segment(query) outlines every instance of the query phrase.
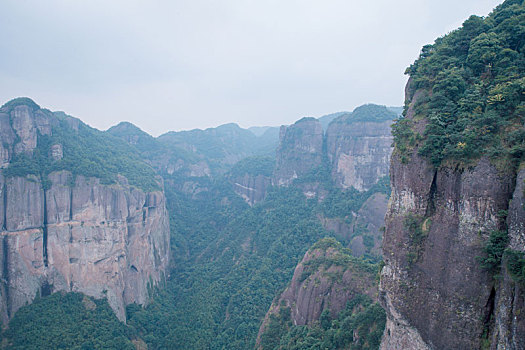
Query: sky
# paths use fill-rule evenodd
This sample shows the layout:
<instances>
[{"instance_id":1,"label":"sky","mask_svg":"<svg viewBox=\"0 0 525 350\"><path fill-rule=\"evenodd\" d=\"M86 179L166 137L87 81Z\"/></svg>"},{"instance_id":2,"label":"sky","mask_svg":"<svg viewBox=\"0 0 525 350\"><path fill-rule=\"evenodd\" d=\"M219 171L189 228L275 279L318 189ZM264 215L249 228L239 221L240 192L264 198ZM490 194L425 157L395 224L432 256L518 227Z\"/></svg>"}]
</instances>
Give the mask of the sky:
<instances>
[{"instance_id":1,"label":"sky","mask_svg":"<svg viewBox=\"0 0 525 350\"><path fill-rule=\"evenodd\" d=\"M289 124L305 116L319 116L340 111L349 111L366 102L400 107L404 100L405 70L417 57L422 46L460 26L472 14L485 16L502 1L486 0L228 0L45 0L1 0L0 9L0 105L18 96L28 96L42 107L70 114L99 129L105 129L122 121L129 121L155 136L171 130L213 127L234 121L242 127Z\"/></svg>"}]
</instances>

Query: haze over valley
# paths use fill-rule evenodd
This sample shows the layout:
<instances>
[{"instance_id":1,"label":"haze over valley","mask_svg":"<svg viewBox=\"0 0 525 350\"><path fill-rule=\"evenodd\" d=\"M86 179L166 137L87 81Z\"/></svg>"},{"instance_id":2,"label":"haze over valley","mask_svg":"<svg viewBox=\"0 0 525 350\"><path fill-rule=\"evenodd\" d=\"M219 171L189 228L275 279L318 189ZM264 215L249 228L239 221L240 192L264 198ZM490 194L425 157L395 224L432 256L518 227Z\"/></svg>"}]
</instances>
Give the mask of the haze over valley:
<instances>
[{"instance_id":1,"label":"haze over valley","mask_svg":"<svg viewBox=\"0 0 525 350\"><path fill-rule=\"evenodd\" d=\"M202 3L104 4L49 3L49 8L8 2L0 17L8 39L0 75L6 76L0 95L5 97L0 113L0 349L228 349L287 350L322 349L525 349L525 34L525 1L507 0L500 4L489 1L439 4L406 1L368 5L338 2L293 4ZM414 33L388 45L383 41L407 31ZM13 30L16 17L30 19L26 27ZM56 55L61 57L48 70L41 67ZM85 30L86 17L101 21ZM431 32L433 44L417 43ZM406 77L395 68L401 59ZM65 45L58 50L49 40ZM420 51L408 54L415 43ZM433 17L425 23L426 9Z\"/></svg>"}]
</instances>

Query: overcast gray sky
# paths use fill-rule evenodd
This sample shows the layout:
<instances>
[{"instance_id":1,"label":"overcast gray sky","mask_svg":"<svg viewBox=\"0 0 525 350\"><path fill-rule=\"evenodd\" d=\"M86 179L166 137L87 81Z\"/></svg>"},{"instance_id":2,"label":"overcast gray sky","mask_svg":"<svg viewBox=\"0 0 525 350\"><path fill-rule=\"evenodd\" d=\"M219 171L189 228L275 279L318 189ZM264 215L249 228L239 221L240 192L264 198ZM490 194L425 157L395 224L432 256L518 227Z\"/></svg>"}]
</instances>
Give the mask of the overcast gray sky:
<instances>
[{"instance_id":1,"label":"overcast gray sky","mask_svg":"<svg viewBox=\"0 0 525 350\"><path fill-rule=\"evenodd\" d=\"M301 0L186 0L182 1L90 0L2 0L0 7L0 104L19 96L29 96L44 108L64 111L101 130L126 119L154 135L173 130L211 127L234 121L243 126L289 124L303 116L319 116L333 112L352 109L366 102L390 105L402 105L406 77L403 70L417 57L422 46L458 27L471 14L486 16L501 1L491 0Z\"/></svg>"}]
</instances>

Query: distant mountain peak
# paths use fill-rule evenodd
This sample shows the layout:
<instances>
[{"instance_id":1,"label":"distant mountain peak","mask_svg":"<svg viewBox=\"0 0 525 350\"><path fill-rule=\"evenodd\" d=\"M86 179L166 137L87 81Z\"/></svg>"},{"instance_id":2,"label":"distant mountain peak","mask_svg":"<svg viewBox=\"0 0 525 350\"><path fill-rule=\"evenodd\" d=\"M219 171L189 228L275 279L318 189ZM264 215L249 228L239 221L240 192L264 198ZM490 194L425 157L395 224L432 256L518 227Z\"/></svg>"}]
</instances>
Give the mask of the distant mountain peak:
<instances>
[{"instance_id":1,"label":"distant mountain peak","mask_svg":"<svg viewBox=\"0 0 525 350\"><path fill-rule=\"evenodd\" d=\"M31 99L32 98L26 97L19 97L11 100L5 103L1 108L6 108L11 109L17 107L15 106L25 105L29 107L34 110L40 109L40 106Z\"/></svg>"}]
</instances>

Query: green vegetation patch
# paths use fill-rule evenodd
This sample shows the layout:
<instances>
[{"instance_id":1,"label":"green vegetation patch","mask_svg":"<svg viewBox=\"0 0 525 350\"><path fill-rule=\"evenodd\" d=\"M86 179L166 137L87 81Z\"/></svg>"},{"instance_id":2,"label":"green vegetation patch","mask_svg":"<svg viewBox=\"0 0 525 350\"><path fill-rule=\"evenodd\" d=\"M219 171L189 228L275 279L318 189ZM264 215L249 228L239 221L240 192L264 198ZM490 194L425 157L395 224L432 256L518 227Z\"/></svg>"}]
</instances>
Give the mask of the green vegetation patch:
<instances>
[{"instance_id":1,"label":"green vegetation patch","mask_svg":"<svg viewBox=\"0 0 525 350\"><path fill-rule=\"evenodd\" d=\"M8 113L18 106L25 105L34 110L40 109L40 106L33 101L32 99L25 97L20 97L9 101L3 105L2 104L2 109L6 108Z\"/></svg>"},{"instance_id":2,"label":"green vegetation patch","mask_svg":"<svg viewBox=\"0 0 525 350\"><path fill-rule=\"evenodd\" d=\"M502 259L509 240L508 234L507 230L493 230L490 234L488 240L483 247L484 257L480 257L479 260L482 268L487 270L493 273L497 273L500 268Z\"/></svg>"},{"instance_id":3,"label":"green vegetation patch","mask_svg":"<svg viewBox=\"0 0 525 350\"><path fill-rule=\"evenodd\" d=\"M504 169L506 163L516 166L525 153L525 133L523 129L525 118L525 38L525 7L522 0L508 0L499 6L486 18L472 16L464 22L462 27L436 40L434 44L424 46L419 57L405 72L411 76L410 87L412 91L425 91L415 107L416 117L423 116L428 121L418 153L429 159L435 166L439 166L445 161L457 162L468 164L484 155L488 155ZM395 145L403 153L414 141L410 123L401 119L394 129Z\"/></svg>"},{"instance_id":4,"label":"green vegetation patch","mask_svg":"<svg viewBox=\"0 0 525 350\"><path fill-rule=\"evenodd\" d=\"M346 120L347 123L362 122L374 122L378 123L393 120L397 117L396 113L390 110L386 106L371 104L366 104L356 108Z\"/></svg>"},{"instance_id":5,"label":"green vegetation patch","mask_svg":"<svg viewBox=\"0 0 525 350\"><path fill-rule=\"evenodd\" d=\"M322 256L310 259L303 264L304 268L299 280L302 282L316 272L321 270L325 271L334 266L341 267L343 271L350 269L354 271L359 271L373 275L377 272L378 266L370 261L362 258L355 257L351 255L351 250L342 246L335 238L327 237L315 243L309 250L312 254L317 250L323 252ZM326 255L326 251L333 250L327 257Z\"/></svg>"},{"instance_id":6,"label":"green vegetation patch","mask_svg":"<svg viewBox=\"0 0 525 350\"><path fill-rule=\"evenodd\" d=\"M258 156L254 156L245 158L234 165L230 171L230 175L234 177L238 177L243 176L246 174L254 176L262 175L268 177L272 176L275 165L275 159L271 157Z\"/></svg>"},{"instance_id":7,"label":"green vegetation patch","mask_svg":"<svg viewBox=\"0 0 525 350\"><path fill-rule=\"evenodd\" d=\"M424 220L424 218L414 214L410 213L405 216L404 226L408 230L409 248L406 257L409 264L413 264L417 262L421 256L424 247L424 243L428 233L429 227L431 223L429 219Z\"/></svg>"},{"instance_id":8,"label":"green vegetation patch","mask_svg":"<svg viewBox=\"0 0 525 350\"><path fill-rule=\"evenodd\" d=\"M118 174L128 178L129 184L145 191L157 190L161 188L156 180L156 172L140 158L135 149L122 140L118 138L92 128L73 118L60 113L51 114L48 111L52 126L52 135L38 135L37 146L32 154L21 153L13 156L8 168L3 171L4 176L25 176L31 174L40 176L45 186L47 182L47 177L51 172L63 170L71 171L75 175L100 178L103 184L116 183ZM54 160L51 155L51 147L58 144L62 146L63 158L59 160ZM71 127L72 123L78 125L78 129Z\"/></svg>"},{"instance_id":9,"label":"green vegetation patch","mask_svg":"<svg viewBox=\"0 0 525 350\"><path fill-rule=\"evenodd\" d=\"M525 253L521 251L517 251L512 249L507 249L505 252L505 256L507 263L507 268L510 274L514 281L520 284L525 285Z\"/></svg>"},{"instance_id":10,"label":"green vegetation patch","mask_svg":"<svg viewBox=\"0 0 525 350\"><path fill-rule=\"evenodd\" d=\"M361 192L352 187L345 190L336 187L327 182L325 186L328 190L328 193L323 202L319 203L319 211L326 217L330 218L339 217L343 218L355 213L360 209L367 199L376 193L383 193L389 196L391 191L389 177L385 176L379 180L376 184L372 186L369 190Z\"/></svg>"},{"instance_id":11,"label":"green vegetation patch","mask_svg":"<svg viewBox=\"0 0 525 350\"><path fill-rule=\"evenodd\" d=\"M347 307L332 319L327 308L322 313L319 322L311 326L296 326L291 323L290 308L281 308L279 314L271 316L268 324L261 338L260 349L267 350L340 349L362 350L367 349L379 349L381 339L386 323L386 314L379 304L375 303L366 295L357 295L347 303ZM359 338L354 338L354 334L358 334Z\"/></svg>"},{"instance_id":12,"label":"green vegetation patch","mask_svg":"<svg viewBox=\"0 0 525 350\"><path fill-rule=\"evenodd\" d=\"M253 349L260 325L275 296L282 292L292 277L296 266L310 246L320 239L331 234L325 232L314 212L317 203L307 200L298 188L281 188L270 191L265 201L251 208L232 192L231 186L224 183L203 183L208 190L194 197L172 192L167 186L168 205L171 216L175 263L167 288L159 292L152 302L143 310L132 310L128 307L129 324L135 327L148 346L155 349Z\"/></svg>"},{"instance_id":13,"label":"green vegetation patch","mask_svg":"<svg viewBox=\"0 0 525 350\"><path fill-rule=\"evenodd\" d=\"M5 349L16 350L61 349L85 350L92 349L112 349L131 350L135 349L131 341L134 337L134 331L119 321L110 307L106 299L93 299L80 293L56 293L49 296L36 299L33 303L18 310L9 324L9 328L3 332Z\"/></svg>"}]
</instances>

